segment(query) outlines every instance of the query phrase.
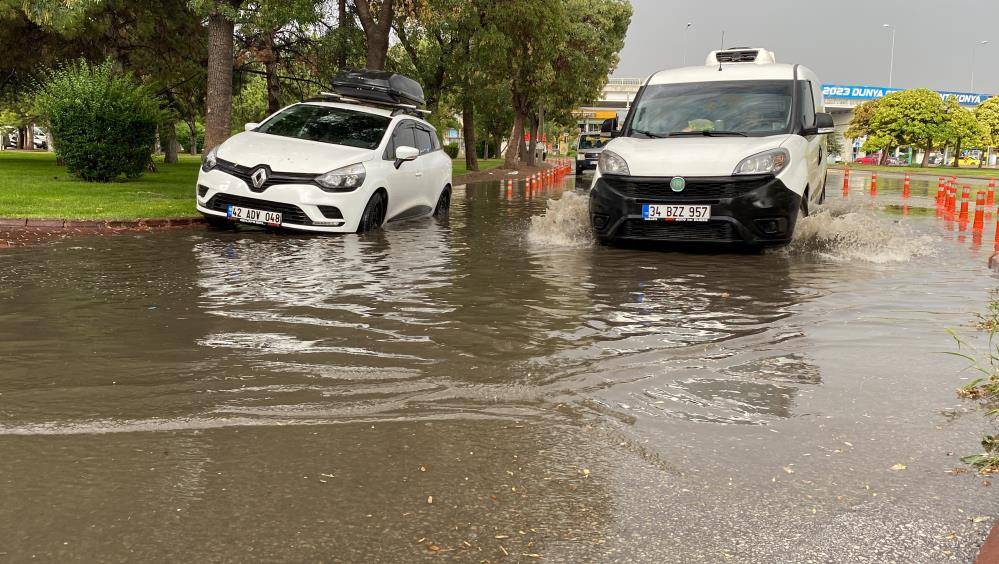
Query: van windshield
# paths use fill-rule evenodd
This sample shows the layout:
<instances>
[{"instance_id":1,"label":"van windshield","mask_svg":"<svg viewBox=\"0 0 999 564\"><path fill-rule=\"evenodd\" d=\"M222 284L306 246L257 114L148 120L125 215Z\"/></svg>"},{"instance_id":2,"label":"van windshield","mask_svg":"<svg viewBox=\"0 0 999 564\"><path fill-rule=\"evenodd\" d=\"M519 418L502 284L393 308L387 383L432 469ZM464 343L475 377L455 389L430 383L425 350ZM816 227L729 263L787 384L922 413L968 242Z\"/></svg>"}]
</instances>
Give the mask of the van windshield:
<instances>
[{"instance_id":1,"label":"van windshield","mask_svg":"<svg viewBox=\"0 0 999 564\"><path fill-rule=\"evenodd\" d=\"M384 116L340 108L307 104L300 104L289 107L257 128L255 132L320 142L369 149L377 148L392 118Z\"/></svg>"},{"instance_id":2,"label":"van windshield","mask_svg":"<svg viewBox=\"0 0 999 564\"><path fill-rule=\"evenodd\" d=\"M647 86L635 107L628 135L653 138L675 135L717 135L762 136L789 133L791 124L793 80L774 81L729 81L651 85Z\"/></svg>"},{"instance_id":3,"label":"van windshield","mask_svg":"<svg viewBox=\"0 0 999 564\"><path fill-rule=\"evenodd\" d=\"M579 136L578 147L579 150L584 150L601 149L611 140L608 138L602 138L598 135Z\"/></svg>"}]
</instances>

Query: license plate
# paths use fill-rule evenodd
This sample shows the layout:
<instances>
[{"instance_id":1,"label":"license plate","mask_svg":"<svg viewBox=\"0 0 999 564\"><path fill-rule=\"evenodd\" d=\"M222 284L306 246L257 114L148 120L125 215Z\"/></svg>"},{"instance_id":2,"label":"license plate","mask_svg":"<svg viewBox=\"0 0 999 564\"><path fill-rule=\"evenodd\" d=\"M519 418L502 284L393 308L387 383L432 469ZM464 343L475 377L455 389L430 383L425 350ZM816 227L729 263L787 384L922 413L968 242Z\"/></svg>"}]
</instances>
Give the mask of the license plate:
<instances>
[{"instance_id":1,"label":"license plate","mask_svg":"<svg viewBox=\"0 0 999 564\"><path fill-rule=\"evenodd\" d=\"M642 209L643 219L652 221L659 220L666 221L689 222L705 222L709 221L711 214L709 205L678 205L656 204L643 204Z\"/></svg>"},{"instance_id":2,"label":"license plate","mask_svg":"<svg viewBox=\"0 0 999 564\"><path fill-rule=\"evenodd\" d=\"M282 222L282 215L281 213L258 210L229 205L227 209L227 217L232 220L253 224L279 226Z\"/></svg>"}]
</instances>

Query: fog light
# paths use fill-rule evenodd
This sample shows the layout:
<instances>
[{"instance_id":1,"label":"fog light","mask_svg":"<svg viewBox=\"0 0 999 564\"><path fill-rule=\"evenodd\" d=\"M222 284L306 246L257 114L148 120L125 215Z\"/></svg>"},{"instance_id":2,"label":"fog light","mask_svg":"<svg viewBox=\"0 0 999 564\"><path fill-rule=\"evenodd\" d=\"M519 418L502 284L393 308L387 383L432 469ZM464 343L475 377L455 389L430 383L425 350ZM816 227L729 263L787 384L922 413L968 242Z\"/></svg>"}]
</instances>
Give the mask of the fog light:
<instances>
[{"instance_id":1,"label":"fog light","mask_svg":"<svg viewBox=\"0 0 999 564\"><path fill-rule=\"evenodd\" d=\"M200 185L201 184L197 185L197 192L199 197L204 198L207 193L209 190L208 186Z\"/></svg>"},{"instance_id":2,"label":"fog light","mask_svg":"<svg viewBox=\"0 0 999 564\"><path fill-rule=\"evenodd\" d=\"M602 229L606 226L609 219L607 215L601 214L592 214L591 221L594 228L598 229Z\"/></svg>"},{"instance_id":3,"label":"fog light","mask_svg":"<svg viewBox=\"0 0 999 564\"><path fill-rule=\"evenodd\" d=\"M775 218L773 219L759 219L755 221L757 228L763 233L767 235L778 235L782 233L786 230L785 226L786 224L785 220L781 218Z\"/></svg>"}]
</instances>

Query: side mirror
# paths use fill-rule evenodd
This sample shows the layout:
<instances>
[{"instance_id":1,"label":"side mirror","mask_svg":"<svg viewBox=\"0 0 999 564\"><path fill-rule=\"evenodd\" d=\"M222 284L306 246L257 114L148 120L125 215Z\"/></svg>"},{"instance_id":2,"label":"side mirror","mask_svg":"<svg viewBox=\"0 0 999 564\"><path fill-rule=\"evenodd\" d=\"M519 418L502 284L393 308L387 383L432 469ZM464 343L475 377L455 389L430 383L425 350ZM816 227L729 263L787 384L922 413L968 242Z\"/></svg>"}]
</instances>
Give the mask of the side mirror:
<instances>
[{"instance_id":1,"label":"side mirror","mask_svg":"<svg viewBox=\"0 0 999 564\"><path fill-rule=\"evenodd\" d=\"M250 123L245 123L244 127L244 131L251 131L257 128L260 124L256 122L248 122Z\"/></svg>"},{"instance_id":2,"label":"side mirror","mask_svg":"<svg viewBox=\"0 0 999 564\"><path fill-rule=\"evenodd\" d=\"M615 118L610 118L603 121L600 129L601 137L610 138L616 137L620 134L618 118L614 117Z\"/></svg>"},{"instance_id":3,"label":"side mirror","mask_svg":"<svg viewBox=\"0 0 999 564\"><path fill-rule=\"evenodd\" d=\"M835 125L832 115L827 113L816 113L815 118L814 126L804 128L803 133L805 135L818 135L830 134L835 131Z\"/></svg>"},{"instance_id":4,"label":"side mirror","mask_svg":"<svg viewBox=\"0 0 999 564\"><path fill-rule=\"evenodd\" d=\"M403 162L415 160L420 155L419 149L409 146L400 146L396 148L395 155L395 168L397 169L401 166Z\"/></svg>"}]
</instances>

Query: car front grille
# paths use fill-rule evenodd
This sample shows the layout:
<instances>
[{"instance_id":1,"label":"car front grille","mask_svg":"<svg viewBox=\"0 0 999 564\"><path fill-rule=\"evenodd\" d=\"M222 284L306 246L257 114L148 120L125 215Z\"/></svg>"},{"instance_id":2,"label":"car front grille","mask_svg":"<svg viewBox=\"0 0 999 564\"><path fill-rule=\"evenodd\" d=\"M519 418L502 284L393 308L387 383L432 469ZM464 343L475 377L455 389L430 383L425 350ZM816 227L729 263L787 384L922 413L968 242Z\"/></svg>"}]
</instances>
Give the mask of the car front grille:
<instances>
[{"instance_id":1,"label":"car front grille","mask_svg":"<svg viewBox=\"0 0 999 564\"><path fill-rule=\"evenodd\" d=\"M741 50L739 51L734 51L720 52L716 53L716 60L720 63L734 63L755 62L760 52L756 50Z\"/></svg>"},{"instance_id":2,"label":"car front grille","mask_svg":"<svg viewBox=\"0 0 999 564\"><path fill-rule=\"evenodd\" d=\"M206 207L211 210L226 213L229 205L233 205L257 210L282 213L282 223L287 223L301 225L312 225L313 223L303 211L295 205L239 196L223 193L219 193L212 197Z\"/></svg>"},{"instance_id":3,"label":"car front grille","mask_svg":"<svg viewBox=\"0 0 999 564\"><path fill-rule=\"evenodd\" d=\"M605 176L601 179L613 190L627 197L644 200L677 202L682 201L714 201L738 197L764 186L773 180L772 175L754 175L743 178L731 177L702 177L685 179L685 188L679 192L673 191L670 186L673 177L627 177Z\"/></svg>"},{"instance_id":4,"label":"car front grille","mask_svg":"<svg viewBox=\"0 0 999 564\"><path fill-rule=\"evenodd\" d=\"M241 165L228 161L218 159L215 168L237 178L245 183L251 191L259 193L274 185L287 184L298 184L315 185L314 181L318 174L310 173L294 173L273 171L264 165L250 166ZM259 188L254 185L251 176L253 172L262 166L267 169L268 178Z\"/></svg>"},{"instance_id":5,"label":"car front grille","mask_svg":"<svg viewBox=\"0 0 999 564\"><path fill-rule=\"evenodd\" d=\"M618 237L665 241L688 242L699 242L703 241L718 242L729 242L741 240L732 224L724 221L694 222L673 222L632 219L624 222L617 234Z\"/></svg>"}]
</instances>

